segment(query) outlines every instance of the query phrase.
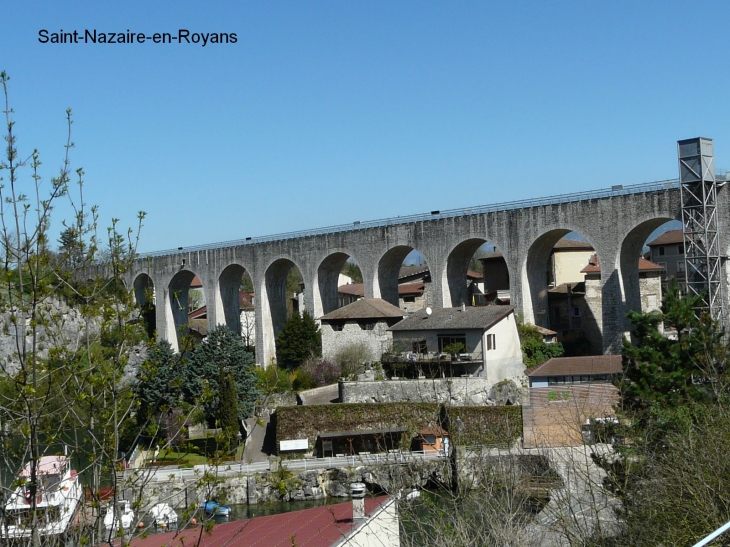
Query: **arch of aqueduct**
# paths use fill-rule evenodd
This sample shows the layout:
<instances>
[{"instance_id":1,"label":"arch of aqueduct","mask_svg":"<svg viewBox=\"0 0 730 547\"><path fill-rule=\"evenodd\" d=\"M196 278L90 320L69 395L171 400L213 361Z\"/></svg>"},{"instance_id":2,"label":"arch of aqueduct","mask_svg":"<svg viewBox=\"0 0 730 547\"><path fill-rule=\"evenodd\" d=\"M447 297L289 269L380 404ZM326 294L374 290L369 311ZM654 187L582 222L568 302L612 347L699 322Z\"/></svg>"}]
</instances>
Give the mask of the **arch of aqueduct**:
<instances>
[{"instance_id":1,"label":"arch of aqueduct","mask_svg":"<svg viewBox=\"0 0 730 547\"><path fill-rule=\"evenodd\" d=\"M168 339L176 349L178 328L186 322L187 290L195 274L202 282L208 309L208 329L222 323L240 332L238 291L243 270L249 272L255 288L256 342L258 364L268 364L275 355L275 335L286 320L286 275L294 265L301 271L305 285L305 306L316 318L335 309L338 303L337 280L345 261L352 256L362 270L365 296L382 298L398 306L397 273L406 255L414 248L423 254L431 271L433 307L468 305L465 275L472 255L486 240L495 244L504 254L510 277L512 303L524 314L525 321L547 326L547 290L544 266L555 243L570 231L580 232L593 246L601 260L602 316L596 318L603 333L604 352L619 353L628 309L640 309L638 258L649 233L667 221L680 218L679 185L675 180L520 202L443 212L315 230L141 255L126 276L127 287L133 286L140 303L153 285L156 293L156 321L158 337ZM721 249L730 249L727 231L730 213L730 189L723 187L717 189Z\"/></svg>"}]
</instances>

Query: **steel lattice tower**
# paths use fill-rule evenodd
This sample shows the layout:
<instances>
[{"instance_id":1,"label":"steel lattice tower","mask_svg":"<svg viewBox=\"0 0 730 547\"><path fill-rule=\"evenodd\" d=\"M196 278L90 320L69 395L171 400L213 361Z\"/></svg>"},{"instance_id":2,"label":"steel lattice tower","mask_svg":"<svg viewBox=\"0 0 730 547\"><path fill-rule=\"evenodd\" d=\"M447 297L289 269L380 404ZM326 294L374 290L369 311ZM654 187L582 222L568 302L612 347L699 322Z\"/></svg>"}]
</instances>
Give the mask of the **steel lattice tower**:
<instances>
[{"instance_id":1,"label":"steel lattice tower","mask_svg":"<svg viewBox=\"0 0 730 547\"><path fill-rule=\"evenodd\" d=\"M686 289L688 295L697 295L701 297L701 304L696 309L696 313L708 312L714 320L724 322L724 303L722 277L722 267L718 236L718 220L716 210L716 187L713 144L712 139L702 137L678 141L678 149L683 232L684 237Z\"/></svg>"}]
</instances>

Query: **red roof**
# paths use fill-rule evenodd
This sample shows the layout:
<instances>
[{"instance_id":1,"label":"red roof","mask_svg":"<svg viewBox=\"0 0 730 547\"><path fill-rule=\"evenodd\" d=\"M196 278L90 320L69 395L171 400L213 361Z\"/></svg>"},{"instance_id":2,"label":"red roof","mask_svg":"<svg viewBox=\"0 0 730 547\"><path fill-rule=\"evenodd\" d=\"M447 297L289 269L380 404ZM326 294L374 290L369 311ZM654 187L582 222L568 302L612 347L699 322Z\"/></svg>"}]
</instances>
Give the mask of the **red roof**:
<instances>
[{"instance_id":1,"label":"red roof","mask_svg":"<svg viewBox=\"0 0 730 547\"><path fill-rule=\"evenodd\" d=\"M167 545L178 547L290 547L295 544L299 547L330 547L341 540L355 527L352 518L352 502L338 504L244 520L233 521L215 525L210 533L206 533L202 526L186 529L181 531L150 535L143 539L136 538L131 541L131 547L159 547ZM387 496L365 499L365 510L367 515L371 515L388 500Z\"/></svg>"},{"instance_id":2,"label":"red roof","mask_svg":"<svg viewBox=\"0 0 730 547\"><path fill-rule=\"evenodd\" d=\"M665 268L660 265L640 257L639 260L638 268L640 272L655 271L663 271ZM581 273L600 273L600 262L596 254L591 256L588 265L581 270Z\"/></svg>"},{"instance_id":3,"label":"red roof","mask_svg":"<svg viewBox=\"0 0 730 547\"><path fill-rule=\"evenodd\" d=\"M679 230L670 230L662 234L653 240L647 243L647 246L653 246L671 244L683 243L684 240L683 231L678 229Z\"/></svg>"},{"instance_id":4,"label":"red roof","mask_svg":"<svg viewBox=\"0 0 730 547\"><path fill-rule=\"evenodd\" d=\"M407 283L399 285L398 288L399 295L410 294L417 294L419 295L423 293L425 286L425 282L416 282L414 283ZM351 295L360 297L364 296L364 285L361 283L350 284L342 285L338 287L338 293Z\"/></svg>"}]
</instances>

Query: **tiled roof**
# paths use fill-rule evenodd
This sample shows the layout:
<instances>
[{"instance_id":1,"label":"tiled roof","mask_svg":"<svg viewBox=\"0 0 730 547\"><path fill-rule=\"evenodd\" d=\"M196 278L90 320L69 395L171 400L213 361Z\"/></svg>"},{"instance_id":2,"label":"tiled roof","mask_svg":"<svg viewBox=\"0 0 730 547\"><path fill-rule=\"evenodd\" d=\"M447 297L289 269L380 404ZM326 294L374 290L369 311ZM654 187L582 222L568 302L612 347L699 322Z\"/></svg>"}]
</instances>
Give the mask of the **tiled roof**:
<instances>
[{"instance_id":1,"label":"tiled roof","mask_svg":"<svg viewBox=\"0 0 730 547\"><path fill-rule=\"evenodd\" d=\"M418 435L423 436L429 435L442 436L448 436L449 432L445 430L439 425L432 425L418 431Z\"/></svg>"},{"instance_id":2,"label":"tiled roof","mask_svg":"<svg viewBox=\"0 0 730 547\"><path fill-rule=\"evenodd\" d=\"M338 287L338 293L342 294L346 294L360 297L364 296L364 283L353 283L351 284L342 285Z\"/></svg>"},{"instance_id":3,"label":"tiled roof","mask_svg":"<svg viewBox=\"0 0 730 547\"><path fill-rule=\"evenodd\" d=\"M586 356L553 358L549 360L528 372L528 376L533 377L577 375L613 374L622 372L622 355L601 355L599 356Z\"/></svg>"},{"instance_id":4,"label":"tiled roof","mask_svg":"<svg viewBox=\"0 0 730 547\"><path fill-rule=\"evenodd\" d=\"M242 291L239 291L239 310L252 309L254 305L253 303L254 295L255 294ZM191 319L203 318L207 317L207 307L208 306L204 305L194 310L188 314L188 318Z\"/></svg>"},{"instance_id":5,"label":"tiled roof","mask_svg":"<svg viewBox=\"0 0 730 547\"><path fill-rule=\"evenodd\" d=\"M408 283L399 285L398 288L399 295L404 295L411 294L422 295L424 291L425 287L425 283L421 282L416 283Z\"/></svg>"},{"instance_id":6,"label":"tiled roof","mask_svg":"<svg viewBox=\"0 0 730 547\"><path fill-rule=\"evenodd\" d=\"M199 276L195 275L191 282L190 287L191 288L202 288L203 286L201 280L197 277Z\"/></svg>"},{"instance_id":7,"label":"tiled roof","mask_svg":"<svg viewBox=\"0 0 730 547\"><path fill-rule=\"evenodd\" d=\"M406 283L398 286L399 295L415 294L420 295L422 294L425 288L425 283L421 282L416 283ZM338 293L343 294L361 297L364 296L364 284L360 283L342 285L338 287Z\"/></svg>"},{"instance_id":8,"label":"tiled roof","mask_svg":"<svg viewBox=\"0 0 730 547\"><path fill-rule=\"evenodd\" d=\"M325 321L356 319L374 319L397 318L407 316L406 312L384 300L373 298L363 298L341 308L335 310L321 317L320 320Z\"/></svg>"},{"instance_id":9,"label":"tiled roof","mask_svg":"<svg viewBox=\"0 0 730 547\"><path fill-rule=\"evenodd\" d=\"M671 230L667 231L659 236L653 240L647 243L648 246L652 246L683 243L683 234L682 230Z\"/></svg>"},{"instance_id":10,"label":"tiled roof","mask_svg":"<svg viewBox=\"0 0 730 547\"><path fill-rule=\"evenodd\" d=\"M593 250L592 245L586 241L582 241L574 239L561 238L554 246L555 249L564 250Z\"/></svg>"},{"instance_id":11,"label":"tiled roof","mask_svg":"<svg viewBox=\"0 0 730 547\"><path fill-rule=\"evenodd\" d=\"M469 270L467 272L467 279L472 279L474 280L483 279L483 275L480 273L475 271Z\"/></svg>"},{"instance_id":12,"label":"tiled roof","mask_svg":"<svg viewBox=\"0 0 730 547\"><path fill-rule=\"evenodd\" d=\"M459 308L433 308L430 317L425 309L419 310L390 328L391 331L416 331L440 329L461 330L472 329L486 330L513 312L515 306L490 305L492 306L466 306L463 311Z\"/></svg>"},{"instance_id":13,"label":"tiled roof","mask_svg":"<svg viewBox=\"0 0 730 547\"><path fill-rule=\"evenodd\" d=\"M570 294L581 295L585 294L585 282L573 282L571 283L563 283L552 288L548 289L548 295L558 296L561 295L568 295L570 290Z\"/></svg>"},{"instance_id":14,"label":"tiled roof","mask_svg":"<svg viewBox=\"0 0 730 547\"><path fill-rule=\"evenodd\" d=\"M499 258L503 258L503 253L500 251L494 251L496 252L487 253L482 256L479 260L491 260Z\"/></svg>"},{"instance_id":15,"label":"tiled roof","mask_svg":"<svg viewBox=\"0 0 730 547\"><path fill-rule=\"evenodd\" d=\"M557 334L557 332L540 326L534 326L535 330L544 336L553 336Z\"/></svg>"},{"instance_id":16,"label":"tiled roof","mask_svg":"<svg viewBox=\"0 0 730 547\"><path fill-rule=\"evenodd\" d=\"M143 539L136 538L131 541L131 547L159 547L163 546L186 547L290 547L294 544L298 547L330 547L338 543L360 523L353 523L351 501L337 504L309 509L216 524L208 534L202 526L179 531L160 534L152 534ZM374 498L365 499L365 511L369 517L388 500L387 495Z\"/></svg>"},{"instance_id":17,"label":"tiled roof","mask_svg":"<svg viewBox=\"0 0 730 547\"><path fill-rule=\"evenodd\" d=\"M640 272L644 272L655 271L660 272L664 270L662 266L646 259L640 256L638 266ZM591 256L588 265L581 270L581 273L600 273L600 261L596 254Z\"/></svg>"},{"instance_id":18,"label":"tiled roof","mask_svg":"<svg viewBox=\"0 0 730 547\"><path fill-rule=\"evenodd\" d=\"M408 266L404 266L400 268L398 276L399 279L416 276L423 274L424 276L429 274L429 268L427 264L421 264L423 265Z\"/></svg>"}]
</instances>

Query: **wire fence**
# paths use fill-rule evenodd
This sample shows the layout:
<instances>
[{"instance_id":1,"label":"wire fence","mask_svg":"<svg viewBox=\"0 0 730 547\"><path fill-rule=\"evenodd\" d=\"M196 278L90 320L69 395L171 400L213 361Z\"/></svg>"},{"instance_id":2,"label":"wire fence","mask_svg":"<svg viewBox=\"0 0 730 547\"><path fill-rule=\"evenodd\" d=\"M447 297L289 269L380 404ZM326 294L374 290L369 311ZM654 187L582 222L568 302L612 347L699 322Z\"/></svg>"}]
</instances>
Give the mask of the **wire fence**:
<instances>
[{"instance_id":1,"label":"wire fence","mask_svg":"<svg viewBox=\"0 0 730 547\"><path fill-rule=\"evenodd\" d=\"M535 207L606 198L643 193L679 189L679 179L668 179L659 181L629 185L615 185L610 188L563 194L540 198L527 199L494 204L446 210L435 210L430 212L369 221L355 221L351 223L313 229L282 233L187 247L183 247L139 254L139 258L155 257L269 242L383 227L399 225L438 219L459 217Z\"/></svg>"}]
</instances>

